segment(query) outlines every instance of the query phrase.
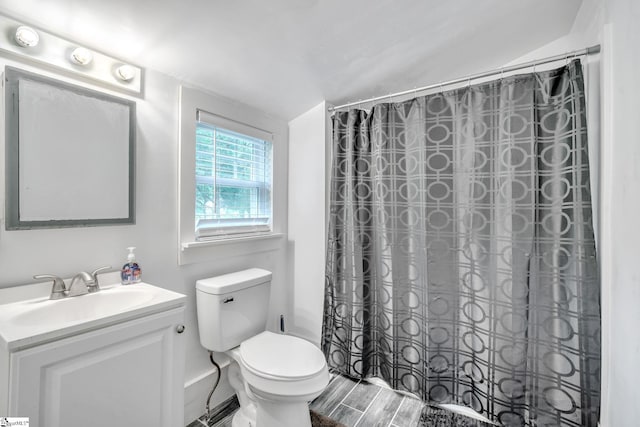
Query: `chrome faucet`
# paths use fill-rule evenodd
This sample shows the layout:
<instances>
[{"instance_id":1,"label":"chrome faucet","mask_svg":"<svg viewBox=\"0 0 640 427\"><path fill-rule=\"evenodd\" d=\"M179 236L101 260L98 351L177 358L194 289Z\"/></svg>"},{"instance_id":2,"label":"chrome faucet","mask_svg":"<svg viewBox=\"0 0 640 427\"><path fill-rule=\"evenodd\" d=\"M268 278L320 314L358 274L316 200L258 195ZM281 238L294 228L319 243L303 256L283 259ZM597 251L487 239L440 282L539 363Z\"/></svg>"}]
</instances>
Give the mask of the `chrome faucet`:
<instances>
[{"instance_id":1,"label":"chrome faucet","mask_svg":"<svg viewBox=\"0 0 640 427\"><path fill-rule=\"evenodd\" d=\"M88 273L83 271L76 274L72 279L66 294L68 297L79 296L89 293L89 287L95 286L95 279ZM80 285L75 285L79 282L84 283L84 286Z\"/></svg>"},{"instance_id":2,"label":"chrome faucet","mask_svg":"<svg viewBox=\"0 0 640 427\"><path fill-rule=\"evenodd\" d=\"M42 275L36 275L32 277L35 279L53 279L53 283L51 293L49 299L54 300L60 299L68 297L79 296L100 291L100 288L98 280L98 273L111 268L111 266L105 266L95 270L90 274L84 271L78 273L72 278L68 287L66 287L64 280L57 276L48 274ZM81 283L85 284L83 287Z\"/></svg>"}]
</instances>

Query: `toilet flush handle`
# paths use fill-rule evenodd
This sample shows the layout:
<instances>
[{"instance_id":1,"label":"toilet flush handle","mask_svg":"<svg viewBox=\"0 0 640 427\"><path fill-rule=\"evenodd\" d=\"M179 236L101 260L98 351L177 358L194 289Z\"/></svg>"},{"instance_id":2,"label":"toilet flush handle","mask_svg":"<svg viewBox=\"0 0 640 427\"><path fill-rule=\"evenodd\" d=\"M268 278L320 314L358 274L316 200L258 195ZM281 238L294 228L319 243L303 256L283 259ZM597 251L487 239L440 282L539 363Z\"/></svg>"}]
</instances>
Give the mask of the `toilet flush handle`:
<instances>
[{"instance_id":1,"label":"toilet flush handle","mask_svg":"<svg viewBox=\"0 0 640 427\"><path fill-rule=\"evenodd\" d=\"M223 301L224 304L229 303L234 301L234 298L232 297L228 297L230 298L225 298Z\"/></svg>"}]
</instances>

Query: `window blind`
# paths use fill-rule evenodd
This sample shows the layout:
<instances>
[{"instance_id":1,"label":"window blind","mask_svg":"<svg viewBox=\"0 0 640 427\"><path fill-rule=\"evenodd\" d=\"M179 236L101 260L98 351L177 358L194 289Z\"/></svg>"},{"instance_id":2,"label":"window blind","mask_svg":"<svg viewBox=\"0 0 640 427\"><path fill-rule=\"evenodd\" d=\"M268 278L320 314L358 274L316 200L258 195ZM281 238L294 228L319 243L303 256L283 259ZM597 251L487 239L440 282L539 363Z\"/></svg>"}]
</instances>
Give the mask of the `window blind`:
<instances>
[{"instance_id":1,"label":"window blind","mask_svg":"<svg viewBox=\"0 0 640 427\"><path fill-rule=\"evenodd\" d=\"M223 124L234 129L220 127L216 118L209 114L203 114L199 112L196 127L196 198L195 221L196 239L201 240L239 234L269 232L272 228L272 205L271 201L272 185L272 142L237 131L241 129L258 136L261 131L251 128L242 129L242 125L229 122Z\"/></svg>"}]
</instances>

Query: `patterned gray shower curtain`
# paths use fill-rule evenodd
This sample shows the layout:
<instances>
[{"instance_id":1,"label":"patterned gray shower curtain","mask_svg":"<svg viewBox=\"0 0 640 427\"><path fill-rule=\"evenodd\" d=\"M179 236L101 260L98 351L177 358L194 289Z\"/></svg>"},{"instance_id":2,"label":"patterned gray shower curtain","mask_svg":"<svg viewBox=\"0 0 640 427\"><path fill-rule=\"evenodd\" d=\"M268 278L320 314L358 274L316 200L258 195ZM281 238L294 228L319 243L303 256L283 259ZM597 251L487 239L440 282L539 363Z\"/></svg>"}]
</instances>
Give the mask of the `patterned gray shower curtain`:
<instances>
[{"instance_id":1,"label":"patterned gray shower curtain","mask_svg":"<svg viewBox=\"0 0 640 427\"><path fill-rule=\"evenodd\" d=\"M325 304L322 347L332 370L355 378L380 377L397 389L413 392L428 402L464 404L499 424L510 426L597 426L600 397L600 290L592 222L584 85L579 60L555 70L516 76L396 103L377 104L370 113L360 110L337 112L333 119L333 154Z\"/></svg>"}]
</instances>

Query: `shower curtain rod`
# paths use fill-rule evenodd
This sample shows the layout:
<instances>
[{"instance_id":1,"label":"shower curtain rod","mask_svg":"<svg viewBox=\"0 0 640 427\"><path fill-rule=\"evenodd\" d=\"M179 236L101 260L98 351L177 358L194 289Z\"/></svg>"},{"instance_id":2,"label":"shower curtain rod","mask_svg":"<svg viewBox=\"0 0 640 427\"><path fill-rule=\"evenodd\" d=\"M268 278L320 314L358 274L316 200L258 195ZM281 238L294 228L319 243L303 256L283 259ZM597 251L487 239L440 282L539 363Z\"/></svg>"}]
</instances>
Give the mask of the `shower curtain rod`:
<instances>
[{"instance_id":1,"label":"shower curtain rod","mask_svg":"<svg viewBox=\"0 0 640 427\"><path fill-rule=\"evenodd\" d=\"M558 61L587 55L598 54L601 49L599 44L594 46L572 51L567 53L548 57L511 66L498 68L496 69L467 76L418 88L370 98L368 99L352 102L329 108L328 112L334 112L341 109L353 106L391 98L429 90L460 83L510 72Z\"/></svg>"}]
</instances>

